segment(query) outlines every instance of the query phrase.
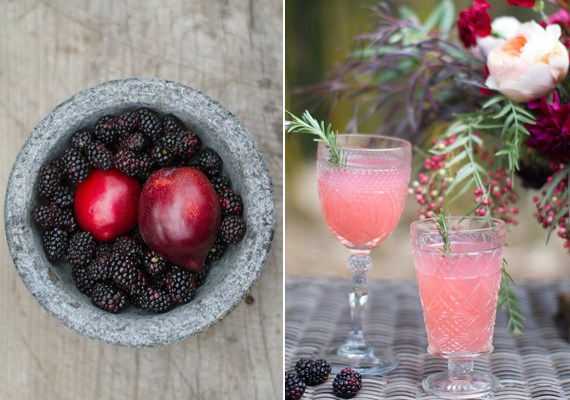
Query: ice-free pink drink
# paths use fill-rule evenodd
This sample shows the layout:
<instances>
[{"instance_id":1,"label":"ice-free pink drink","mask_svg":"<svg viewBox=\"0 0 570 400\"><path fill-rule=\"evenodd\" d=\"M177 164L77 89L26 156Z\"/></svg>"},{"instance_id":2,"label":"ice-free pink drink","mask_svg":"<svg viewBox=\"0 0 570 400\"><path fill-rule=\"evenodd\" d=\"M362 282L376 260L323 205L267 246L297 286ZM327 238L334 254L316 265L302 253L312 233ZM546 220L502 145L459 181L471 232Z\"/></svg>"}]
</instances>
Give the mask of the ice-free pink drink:
<instances>
[{"instance_id":1,"label":"ice-free pink drink","mask_svg":"<svg viewBox=\"0 0 570 400\"><path fill-rule=\"evenodd\" d=\"M363 156L358 160L349 160L350 168L335 166L319 160L318 167L318 188L324 219L332 233L344 244L352 248L365 249L370 249L375 247L391 234L399 220L404 206L408 188L410 169L390 165L390 160L369 158Z\"/></svg>"},{"instance_id":2,"label":"ice-free pink drink","mask_svg":"<svg viewBox=\"0 0 570 400\"><path fill-rule=\"evenodd\" d=\"M438 356L482 355L493 351L492 339L501 274L503 255L503 245L494 247L484 243L451 242L452 254L445 254L440 251L441 245L436 245L422 249L413 249L420 295L422 303L429 344L428 353Z\"/></svg>"}]
</instances>

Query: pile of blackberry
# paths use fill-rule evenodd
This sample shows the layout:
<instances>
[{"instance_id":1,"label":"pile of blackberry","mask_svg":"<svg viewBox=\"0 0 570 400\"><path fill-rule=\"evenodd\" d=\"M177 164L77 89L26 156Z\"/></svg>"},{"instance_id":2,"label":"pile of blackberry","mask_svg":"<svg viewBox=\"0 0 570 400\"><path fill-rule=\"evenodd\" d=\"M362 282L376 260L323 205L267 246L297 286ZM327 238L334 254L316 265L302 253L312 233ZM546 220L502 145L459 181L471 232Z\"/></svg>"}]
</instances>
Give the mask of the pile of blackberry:
<instances>
[{"instance_id":1,"label":"pile of blackberry","mask_svg":"<svg viewBox=\"0 0 570 400\"><path fill-rule=\"evenodd\" d=\"M331 366L326 360L322 359L313 360L308 358L302 358L295 365L295 373L288 371L285 374L285 400L298 400L302 398L305 392L306 387L319 385L327 381L331 370ZM351 398L356 396L362 387L362 377L360 373L350 368L346 368L339 372L333 381L332 386L334 395L341 398Z\"/></svg>"},{"instance_id":2,"label":"pile of blackberry","mask_svg":"<svg viewBox=\"0 0 570 400\"><path fill-rule=\"evenodd\" d=\"M65 258L71 265L71 273L80 291L90 297L95 306L112 313L117 313L130 304L155 313L166 312L177 304L183 304L192 300L197 288L203 284L212 262L221 259L228 245L237 243L244 235L246 226L242 217L243 205L241 197L232 190L231 180L221 175L222 159L213 149L205 148L200 150L201 142L198 136L186 128L178 118L172 115L161 116L148 108L126 110L115 116L108 115L99 119L91 129L83 129L73 134L62 156L42 165L39 173L38 188L42 203L35 206L32 212L32 219L44 229L42 240L46 255L51 262ZM152 173L163 167L195 167L208 177L218 196L222 213L222 220L218 236L208 255L201 271L193 273L166 260L154 252L144 243L137 228L111 243L98 242L90 233L81 230L74 215L73 202L76 185L86 179L93 169L109 170L115 168L130 176L136 177L142 185Z\"/></svg>"}]
</instances>

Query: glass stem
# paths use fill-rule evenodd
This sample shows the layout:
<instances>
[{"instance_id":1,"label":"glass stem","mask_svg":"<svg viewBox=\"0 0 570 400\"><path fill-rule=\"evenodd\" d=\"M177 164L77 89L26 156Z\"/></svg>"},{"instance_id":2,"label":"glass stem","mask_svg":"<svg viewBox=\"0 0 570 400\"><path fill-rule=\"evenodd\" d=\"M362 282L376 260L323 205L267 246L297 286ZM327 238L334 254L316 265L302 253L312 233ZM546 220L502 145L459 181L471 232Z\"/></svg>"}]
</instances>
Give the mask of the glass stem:
<instances>
[{"instance_id":1,"label":"glass stem","mask_svg":"<svg viewBox=\"0 0 570 400\"><path fill-rule=\"evenodd\" d=\"M349 256L348 263L348 268L352 271L351 290L350 288L349 299L352 319L351 328L348 339L342 347L344 351L351 353L365 353L371 351L371 347L365 341L362 330L362 324L364 311L368 296L368 280L366 274L367 270L371 268L372 264L372 258L367 254L353 254Z\"/></svg>"},{"instance_id":2,"label":"glass stem","mask_svg":"<svg viewBox=\"0 0 570 400\"><path fill-rule=\"evenodd\" d=\"M450 359L448 362L448 375L451 380L466 380L470 378L473 373L474 368L474 364L473 360L463 361L455 361Z\"/></svg>"}]
</instances>

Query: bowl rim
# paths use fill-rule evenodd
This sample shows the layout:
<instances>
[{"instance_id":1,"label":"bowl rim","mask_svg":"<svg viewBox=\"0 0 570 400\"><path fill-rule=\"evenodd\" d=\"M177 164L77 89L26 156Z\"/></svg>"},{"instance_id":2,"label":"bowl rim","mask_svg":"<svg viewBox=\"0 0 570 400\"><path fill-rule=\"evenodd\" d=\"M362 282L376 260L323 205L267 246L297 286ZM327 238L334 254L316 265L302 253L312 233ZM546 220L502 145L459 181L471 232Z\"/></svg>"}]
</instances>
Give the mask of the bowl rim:
<instances>
[{"instance_id":1,"label":"bowl rim","mask_svg":"<svg viewBox=\"0 0 570 400\"><path fill-rule=\"evenodd\" d=\"M270 173L262 153L255 140L238 118L218 102L200 91L178 82L154 78L127 78L103 82L80 91L61 103L39 122L25 141L16 158L11 170L7 184L4 208L5 231L9 250L16 269L22 281L39 304L61 323L84 336L109 344L127 347L154 347L183 340L205 330L219 321L237 307L250 291L260 275L269 255L275 227L275 195ZM60 280L43 252L34 247L31 214L31 195L40 165L30 165L37 145L48 142L47 149L55 144L56 138L50 135L61 123L60 118L75 109L99 104L98 96L124 94L124 90L129 90L125 104L147 102L158 92L165 95L160 98L162 107L183 98L192 99L208 116L203 122L209 127L224 129L224 138L216 137L228 152L236 153L247 151L247 168L254 168L256 173L241 172L240 183L245 191L255 190L263 195L262 201L256 201L248 209L248 229L238 256L241 268L232 268L224 277L216 291L217 295L213 298L211 293L163 314L155 314L138 318L135 326L133 317L121 318L121 314L110 314L96 308L83 305L75 299L72 293L61 289ZM231 149L231 140L239 140L240 149ZM203 318L197 322L191 318L199 310ZM260 221L254 226L250 226L251 220ZM47 262L37 264L42 259Z\"/></svg>"}]
</instances>

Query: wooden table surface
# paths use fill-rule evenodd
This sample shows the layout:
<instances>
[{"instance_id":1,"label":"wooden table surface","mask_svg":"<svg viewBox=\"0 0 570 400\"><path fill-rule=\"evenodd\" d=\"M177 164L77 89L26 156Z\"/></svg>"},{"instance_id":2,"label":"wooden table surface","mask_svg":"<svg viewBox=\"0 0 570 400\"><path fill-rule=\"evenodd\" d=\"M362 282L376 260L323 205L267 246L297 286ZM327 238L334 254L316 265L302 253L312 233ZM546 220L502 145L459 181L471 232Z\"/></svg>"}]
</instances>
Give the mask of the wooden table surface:
<instances>
[{"instance_id":1,"label":"wooden table surface","mask_svg":"<svg viewBox=\"0 0 570 400\"><path fill-rule=\"evenodd\" d=\"M243 303L222 321L202 334L178 343L157 348L135 349L111 346L88 339L70 330L51 317L34 299L21 282L9 255L5 238L0 241L0 399L88 400L97 399L277 399L282 397L283 305L282 250L282 144L283 2L279 0L146 0L133 1L92 0L0 0L0 177L3 194L13 160L26 138L38 122L58 104L80 90L104 81L127 77L155 77L177 81L198 89L218 100L240 119L255 138L267 161L275 187L277 206L277 228L268 262L252 292L253 304Z\"/></svg>"}]
</instances>

